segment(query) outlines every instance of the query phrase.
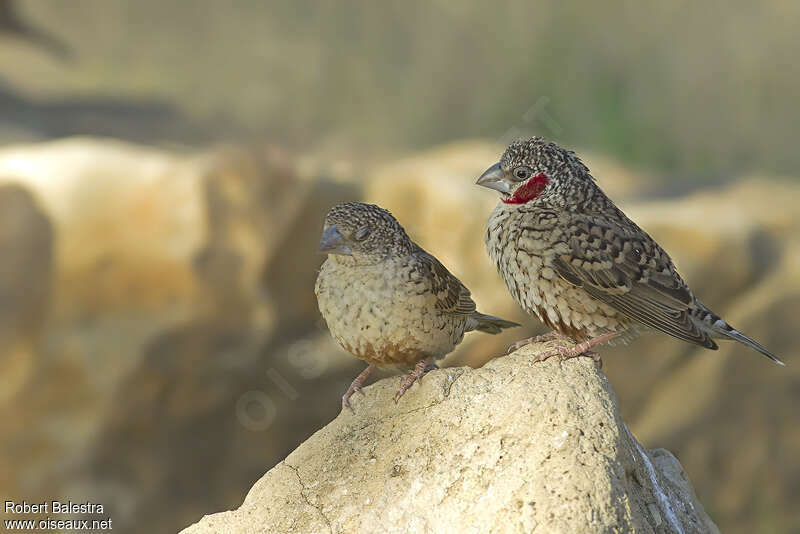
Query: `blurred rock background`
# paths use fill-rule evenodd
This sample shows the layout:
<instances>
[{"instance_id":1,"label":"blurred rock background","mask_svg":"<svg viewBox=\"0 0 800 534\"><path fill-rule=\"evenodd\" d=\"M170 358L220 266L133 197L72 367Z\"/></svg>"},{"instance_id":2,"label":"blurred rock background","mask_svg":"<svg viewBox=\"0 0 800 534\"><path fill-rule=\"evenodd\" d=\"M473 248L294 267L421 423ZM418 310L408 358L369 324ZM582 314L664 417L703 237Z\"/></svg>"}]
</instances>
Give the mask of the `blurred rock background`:
<instances>
[{"instance_id":1,"label":"blurred rock background","mask_svg":"<svg viewBox=\"0 0 800 534\"><path fill-rule=\"evenodd\" d=\"M517 338L540 331L540 324L520 314L486 256L481 243L484 223L497 198L471 185L512 137L539 133L577 149L607 192L671 252L681 271L707 304L790 363L782 369L740 346L725 344L714 354L656 335L604 352L604 362L626 420L645 447L666 447L680 459L708 513L723 532L800 532L800 458L800 386L795 331L800 311L800 154L796 147L800 7L792 2L642 5L512 1L472 7L450 2L408 2L392 5L350 0L339 3L79 0L1 0L0 5L0 466L0 494L15 500L65 499L104 503L118 532L174 532L211 512L236 507L260 476L338 412L340 396L362 365L333 344L316 310L312 284L322 258L315 255L322 219L331 204L359 198L389 207L419 243L439 256L472 290L482 310L524 321L525 329L498 337L470 335L445 364L479 366Z\"/></svg>"}]
</instances>

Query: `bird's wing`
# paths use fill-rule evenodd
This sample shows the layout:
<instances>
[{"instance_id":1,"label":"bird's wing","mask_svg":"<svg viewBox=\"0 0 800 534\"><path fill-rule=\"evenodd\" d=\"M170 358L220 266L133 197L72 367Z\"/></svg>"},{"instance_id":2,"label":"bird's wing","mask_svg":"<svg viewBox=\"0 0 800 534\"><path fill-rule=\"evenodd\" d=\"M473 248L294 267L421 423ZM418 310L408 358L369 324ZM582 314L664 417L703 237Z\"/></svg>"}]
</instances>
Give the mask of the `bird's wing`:
<instances>
[{"instance_id":1,"label":"bird's wing","mask_svg":"<svg viewBox=\"0 0 800 534\"><path fill-rule=\"evenodd\" d=\"M430 289L436 298L436 308L445 313L461 315L470 315L476 312L476 305L471 296L470 291L433 256L420 248L413 254L418 261L416 262L422 272L424 278L430 282Z\"/></svg>"},{"instance_id":2,"label":"bird's wing","mask_svg":"<svg viewBox=\"0 0 800 534\"><path fill-rule=\"evenodd\" d=\"M691 320L690 313L694 300L692 293L676 271L670 257L648 235L628 219L623 225L611 219L595 216L575 215L568 230L568 252L555 255L553 267L564 280L587 291L590 295L640 323L683 340L710 348L716 348L716 344Z\"/></svg>"}]
</instances>

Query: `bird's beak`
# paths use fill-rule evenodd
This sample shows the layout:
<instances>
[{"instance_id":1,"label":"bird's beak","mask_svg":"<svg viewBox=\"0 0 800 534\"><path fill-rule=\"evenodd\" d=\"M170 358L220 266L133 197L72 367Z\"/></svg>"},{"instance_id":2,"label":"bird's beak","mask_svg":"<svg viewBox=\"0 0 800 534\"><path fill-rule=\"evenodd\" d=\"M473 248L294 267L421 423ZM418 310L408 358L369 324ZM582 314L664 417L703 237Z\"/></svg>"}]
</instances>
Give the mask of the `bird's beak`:
<instances>
[{"instance_id":1,"label":"bird's beak","mask_svg":"<svg viewBox=\"0 0 800 534\"><path fill-rule=\"evenodd\" d=\"M323 232L318 250L319 253L331 254L350 255L353 253L335 224L325 229Z\"/></svg>"},{"instance_id":2,"label":"bird's beak","mask_svg":"<svg viewBox=\"0 0 800 534\"><path fill-rule=\"evenodd\" d=\"M476 184L487 188L496 190L502 193L509 194L511 191L509 184L505 179L505 175L500 166L499 161L486 170L477 181Z\"/></svg>"}]
</instances>

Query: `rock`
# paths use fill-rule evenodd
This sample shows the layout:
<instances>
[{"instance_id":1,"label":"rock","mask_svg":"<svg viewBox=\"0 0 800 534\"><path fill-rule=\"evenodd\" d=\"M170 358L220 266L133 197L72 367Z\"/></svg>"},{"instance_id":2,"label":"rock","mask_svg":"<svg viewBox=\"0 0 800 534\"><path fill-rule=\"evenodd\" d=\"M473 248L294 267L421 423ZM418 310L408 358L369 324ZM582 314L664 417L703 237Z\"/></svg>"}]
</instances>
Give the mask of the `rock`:
<instances>
[{"instance_id":1,"label":"rock","mask_svg":"<svg viewBox=\"0 0 800 534\"><path fill-rule=\"evenodd\" d=\"M397 384L396 379L385 379L365 389L365 396L356 396L355 413L343 412L331 423L317 432L257 482L239 509L208 516L182 534L271 532L298 533L416 532L421 533L462 532L510 533L523 532L605 532L710 533L719 532L703 510L677 460L664 449L646 451L632 435L620 417L610 383L589 359L530 361L545 346L527 346L506 357L494 359L481 369L451 368L431 372L396 405L392 400Z\"/></svg>"}]
</instances>

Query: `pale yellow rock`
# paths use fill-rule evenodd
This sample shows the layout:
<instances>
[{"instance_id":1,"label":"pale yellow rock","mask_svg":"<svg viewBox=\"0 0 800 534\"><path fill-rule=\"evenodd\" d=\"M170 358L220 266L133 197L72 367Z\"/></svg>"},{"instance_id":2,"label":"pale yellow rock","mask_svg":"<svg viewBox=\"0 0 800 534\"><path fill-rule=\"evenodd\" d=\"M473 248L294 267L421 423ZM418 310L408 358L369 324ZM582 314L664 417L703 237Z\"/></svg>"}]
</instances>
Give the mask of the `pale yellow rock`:
<instances>
[{"instance_id":1,"label":"pale yellow rock","mask_svg":"<svg viewBox=\"0 0 800 534\"><path fill-rule=\"evenodd\" d=\"M73 138L54 142L4 147L0 152L0 183L18 184L29 190L50 219L58 237L58 245L55 249L56 288L71 305L64 313L73 313L76 306L88 312L100 309L106 312L121 307L152 311L170 306L177 316L191 312L188 308L179 305L196 298L197 287L191 268L191 260L205 239L206 231L203 183L204 169L199 158L192 158L117 141L82 138Z\"/></svg>"},{"instance_id":2,"label":"pale yellow rock","mask_svg":"<svg viewBox=\"0 0 800 534\"><path fill-rule=\"evenodd\" d=\"M704 512L677 460L665 450L644 451L621 420L609 382L589 359L533 363L530 357L544 346L528 346L507 357L496 358L481 369L452 368L431 372L397 404L392 402L397 379L385 379L365 389L366 396L355 396L355 414L344 412L300 446L254 485L240 509L208 516L182 533L440 533L572 533L579 532L714 533L719 532Z\"/></svg>"}]
</instances>

